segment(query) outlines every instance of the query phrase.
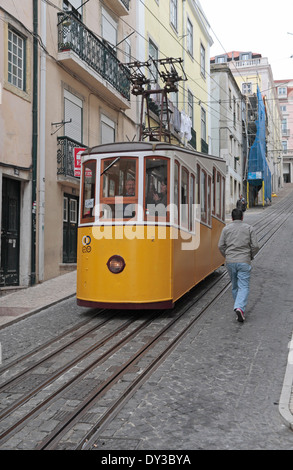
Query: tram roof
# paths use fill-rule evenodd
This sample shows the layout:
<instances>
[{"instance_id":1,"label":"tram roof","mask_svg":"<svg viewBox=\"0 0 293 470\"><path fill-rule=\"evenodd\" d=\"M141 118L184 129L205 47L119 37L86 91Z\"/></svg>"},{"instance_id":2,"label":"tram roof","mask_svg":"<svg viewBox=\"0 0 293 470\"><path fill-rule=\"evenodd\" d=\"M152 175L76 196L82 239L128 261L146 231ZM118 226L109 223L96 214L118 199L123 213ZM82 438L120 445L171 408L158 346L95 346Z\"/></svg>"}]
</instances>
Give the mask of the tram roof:
<instances>
[{"instance_id":1,"label":"tram roof","mask_svg":"<svg viewBox=\"0 0 293 470\"><path fill-rule=\"evenodd\" d=\"M142 151L150 151L155 152L156 150L163 151L177 151L195 155L202 158L209 158L221 162L225 161L221 158L205 154L189 148L183 147L168 143L162 142L150 141L152 142L137 141L139 142L118 142L98 145L88 149L83 152L82 154L84 157L95 154L116 153L124 153Z\"/></svg>"}]
</instances>

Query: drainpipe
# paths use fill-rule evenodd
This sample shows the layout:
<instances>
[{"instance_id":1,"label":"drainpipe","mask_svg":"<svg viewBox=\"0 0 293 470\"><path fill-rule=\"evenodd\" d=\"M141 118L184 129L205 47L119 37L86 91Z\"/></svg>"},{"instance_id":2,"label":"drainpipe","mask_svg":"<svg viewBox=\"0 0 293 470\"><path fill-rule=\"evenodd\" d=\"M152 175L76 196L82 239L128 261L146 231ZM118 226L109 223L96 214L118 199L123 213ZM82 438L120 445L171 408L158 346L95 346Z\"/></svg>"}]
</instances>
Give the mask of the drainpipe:
<instances>
[{"instance_id":1,"label":"drainpipe","mask_svg":"<svg viewBox=\"0 0 293 470\"><path fill-rule=\"evenodd\" d=\"M45 129L46 115L46 53L42 48L41 52L40 65L40 127L39 131L40 135L39 166L38 195L38 255L39 281L44 281L44 243L45 209L45 163L46 141L45 135L46 127ZM41 1L40 32L42 43L46 48L46 2Z\"/></svg>"},{"instance_id":2,"label":"drainpipe","mask_svg":"<svg viewBox=\"0 0 293 470\"><path fill-rule=\"evenodd\" d=\"M183 67L185 67L185 46L184 48L186 31L185 29L185 25L186 5L186 0L183 0L182 5L182 51ZM186 91L185 86L186 81L183 81L183 110L185 113L185 95Z\"/></svg>"},{"instance_id":3,"label":"drainpipe","mask_svg":"<svg viewBox=\"0 0 293 470\"><path fill-rule=\"evenodd\" d=\"M31 285L36 284L36 195L37 173L37 155L38 133L38 35L38 0L33 0L33 30L34 34L33 43L33 94L32 117L32 209L31 232Z\"/></svg>"}]
</instances>

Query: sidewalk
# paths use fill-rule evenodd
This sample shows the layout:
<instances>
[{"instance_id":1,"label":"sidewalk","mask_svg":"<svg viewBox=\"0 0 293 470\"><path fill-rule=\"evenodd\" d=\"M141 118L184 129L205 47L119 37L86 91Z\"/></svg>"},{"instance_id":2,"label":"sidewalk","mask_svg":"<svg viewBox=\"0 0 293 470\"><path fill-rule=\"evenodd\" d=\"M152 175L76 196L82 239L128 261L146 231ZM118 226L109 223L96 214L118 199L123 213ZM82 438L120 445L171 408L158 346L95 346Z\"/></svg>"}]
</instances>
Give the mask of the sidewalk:
<instances>
[{"instance_id":1,"label":"sidewalk","mask_svg":"<svg viewBox=\"0 0 293 470\"><path fill-rule=\"evenodd\" d=\"M75 295L76 291L76 270L62 275L31 287L25 288L13 293L0 297L0 328L6 325L19 320L26 316L30 315L39 311L60 301Z\"/></svg>"}]
</instances>

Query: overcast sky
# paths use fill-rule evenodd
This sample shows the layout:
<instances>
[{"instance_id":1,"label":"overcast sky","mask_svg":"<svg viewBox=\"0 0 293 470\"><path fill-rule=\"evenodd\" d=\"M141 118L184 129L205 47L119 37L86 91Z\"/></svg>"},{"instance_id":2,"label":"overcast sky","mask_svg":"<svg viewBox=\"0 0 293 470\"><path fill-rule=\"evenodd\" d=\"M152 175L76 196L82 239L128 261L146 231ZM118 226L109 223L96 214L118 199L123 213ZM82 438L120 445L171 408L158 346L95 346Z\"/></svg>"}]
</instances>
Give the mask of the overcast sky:
<instances>
[{"instance_id":1,"label":"overcast sky","mask_svg":"<svg viewBox=\"0 0 293 470\"><path fill-rule=\"evenodd\" d=\"M266 0L245 0L243 3L238 0L199 0L204 11L211 28L211 33L214 43L211 49L211 57L217 55L234 50L237 51L249 51L259 53L264 57L267 57L272 68L274 80L293 79L293 58L289 58L293 53L293 0L278 0L274 2Z\"/></svg>"}]
</instances>

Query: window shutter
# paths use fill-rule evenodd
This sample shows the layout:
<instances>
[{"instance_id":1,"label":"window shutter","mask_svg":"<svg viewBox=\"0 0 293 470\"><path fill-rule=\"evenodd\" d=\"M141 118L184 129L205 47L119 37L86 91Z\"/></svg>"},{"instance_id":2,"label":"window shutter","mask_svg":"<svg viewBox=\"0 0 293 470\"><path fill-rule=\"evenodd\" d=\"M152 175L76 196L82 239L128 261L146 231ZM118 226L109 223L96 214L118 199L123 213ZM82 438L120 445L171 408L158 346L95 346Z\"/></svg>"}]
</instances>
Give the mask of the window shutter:
<instances>
[{"instance_id":1,"label":"window shutter","mask_svg":"<svg viewBox=\"0 0 293 470\"><path fill-rule=\"evenodd\" d=\"M82 130L82 101L74 95L64 89L64 118L65 122L72 120L65 124L65 136L75 140L80 143L83 141L82 136L83 135Z\"/></svg>"}]
</instances>

